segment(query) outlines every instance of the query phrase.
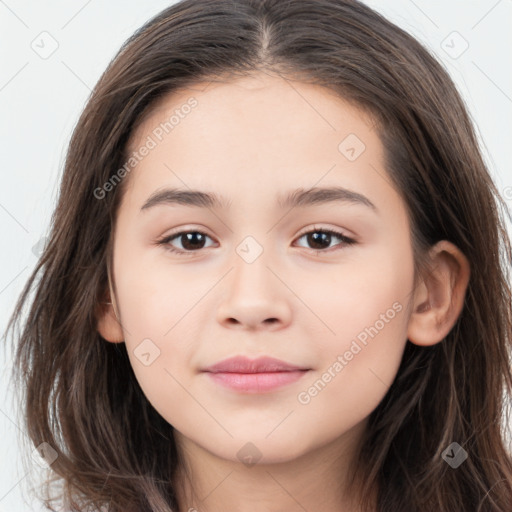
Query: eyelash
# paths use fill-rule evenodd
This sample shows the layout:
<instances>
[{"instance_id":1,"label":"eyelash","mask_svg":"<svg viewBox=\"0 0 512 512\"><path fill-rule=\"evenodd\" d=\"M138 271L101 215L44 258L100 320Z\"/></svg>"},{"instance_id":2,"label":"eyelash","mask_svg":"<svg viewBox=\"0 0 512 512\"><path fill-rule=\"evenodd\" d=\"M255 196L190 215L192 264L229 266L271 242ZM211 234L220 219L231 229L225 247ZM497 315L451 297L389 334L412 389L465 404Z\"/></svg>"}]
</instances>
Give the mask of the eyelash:
<instances>
[{"instance_id":1,"label":"eyelash","mask_svg":"<svg viewBox=\"0 0 512 512\"><path fill-rule=\"evenodd\" d=\"M184 251L173 247L168 243L184 234L193 233L197 233L212 238L204 232L197 230L184 230L179 232L173 233L157 241L156 244L159 245L166 246L165 249L174 254L186 257L200 251L200 249L193 251ZM313 228L313 229L304 233L297 238L300 239L311 233L325 233L339 238L342 242L341 247L353 245L357 243L356 241L348 237L337 231L329 229L321 229ZM332 248L328 249L310 249L316 252L316 254L322 253L331 252Z\"/></svg>"}]
</instances>

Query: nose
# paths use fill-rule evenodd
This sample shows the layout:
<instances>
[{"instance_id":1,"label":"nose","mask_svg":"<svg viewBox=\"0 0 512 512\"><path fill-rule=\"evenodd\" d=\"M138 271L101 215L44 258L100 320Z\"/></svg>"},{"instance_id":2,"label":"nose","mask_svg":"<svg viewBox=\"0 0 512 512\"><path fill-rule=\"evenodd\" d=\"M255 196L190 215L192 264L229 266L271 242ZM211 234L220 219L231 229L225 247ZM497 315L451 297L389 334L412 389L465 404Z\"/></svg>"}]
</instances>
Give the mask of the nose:
<instances>
[{"instance_id":1,"label":"nose","mask_svg":"<svg viewBox=\"0 0 512 512\"><path fill-rule=\"evenodd\" d=\"M290 301L291 293L263 252L255 261L249 263L237 254L233 260L234 267L225 280L226 292L217 312L217 320L225 327L246 330L276 330L281 329L290 323L292 313Z\"/></svg>"}]
</instances>

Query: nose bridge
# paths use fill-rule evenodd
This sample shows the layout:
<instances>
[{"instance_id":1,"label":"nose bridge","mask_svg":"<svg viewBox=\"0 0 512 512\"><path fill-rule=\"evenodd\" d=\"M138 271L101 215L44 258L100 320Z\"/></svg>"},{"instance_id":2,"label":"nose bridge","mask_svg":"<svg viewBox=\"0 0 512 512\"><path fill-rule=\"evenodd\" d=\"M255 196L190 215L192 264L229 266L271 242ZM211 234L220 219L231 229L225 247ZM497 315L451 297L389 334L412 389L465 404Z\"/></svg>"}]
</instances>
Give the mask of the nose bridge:
<instances>
[{"instance_id":1,"label":"nose bridge","mask_svg":"<svg viewBox=\"0 0 512 512\"><path fill-rule=\"evenodd\" d=\"M270 265L272 250L268 245L269 236L262 240L262 234L257 237L248 234L235 248L235 253L233 256L233 277L232 275L234 289L238 291L248 291L252 293L259 293L261 288L269 287L269 278L272 273L266 265Z\"/></svg>"}]
</instances>

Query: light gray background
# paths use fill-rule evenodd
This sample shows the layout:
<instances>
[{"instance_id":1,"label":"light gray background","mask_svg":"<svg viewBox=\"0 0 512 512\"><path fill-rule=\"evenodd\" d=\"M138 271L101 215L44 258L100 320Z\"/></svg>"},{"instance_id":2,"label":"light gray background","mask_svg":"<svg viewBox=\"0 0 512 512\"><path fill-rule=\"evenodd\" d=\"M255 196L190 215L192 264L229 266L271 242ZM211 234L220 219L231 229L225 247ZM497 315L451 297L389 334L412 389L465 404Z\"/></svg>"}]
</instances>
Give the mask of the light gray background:
<instances>
[{"instance_id":1,"label":"light gray background","mask_svg":"<svg viewBox=\"0 0 512 512\"><path fill-rule=\"evenodd\" d=\"M0 273L0 326L2 333L15 301L37 260L33 248L46 234L57 194L67 144L71 133L91 89L121 44L146 20L174 2L167 0L154 0L149 3L132 0L46 1L0 0L0 145L1 151L0 226L2 243ZM509 52L512 47L512 0L440 0L432 1L410 0L366 0L368 4L414 35L431 49L444 64L458 86L478 128L485 156L498 187L511 205L512 201L512 173L510 165L510 139L512 104L512 77ZM18 436L24 436L14 412L10 387L7 395L0 400L0 512L20 512L43 509L26 495L28 479L19 458ZM10 353L0 354L2 367L1 386L6 390L11 368ZM53 46L57 47L52 55L45 55Z\"/></svg>"}]
</instances>

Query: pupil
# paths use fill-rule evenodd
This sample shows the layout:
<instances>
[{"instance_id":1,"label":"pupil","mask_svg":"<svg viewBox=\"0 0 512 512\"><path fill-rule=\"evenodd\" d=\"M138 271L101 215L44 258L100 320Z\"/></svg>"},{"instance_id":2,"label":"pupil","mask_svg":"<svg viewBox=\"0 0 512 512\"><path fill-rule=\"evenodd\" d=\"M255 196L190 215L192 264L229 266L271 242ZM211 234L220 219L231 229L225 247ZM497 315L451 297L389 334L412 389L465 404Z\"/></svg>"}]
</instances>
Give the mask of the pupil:
<instances>
[{"instance_id":1,"label":"pupil","mask_svg":"<svg viewBox=\"0 0 512 512\"><path fill-rule=\"evenodd\" d=\"M199 244L197 244L197 238L201 239L203 237L202 242L204 245L204 238L202 234L197 232L193 232L182 235L182 244L185 249L195 249L200 248L202 247L201 242L200 240ZM191 246L187 247L187 244L191 244L189 243L192 242ZM183 236L185 239L185 244L183 241Z\"/></svg>"},{"instance_id":2,"label":"pupil","mask_svg":"<svg viewBox=\"0 0 512 512\"><path fill-rule=\"evenodd\" d=\"M318 244L318 239L323 239L327 246L331 245L330 244L330 239L331 235L328 233L323 233L316 232L309 235L308 236L308 242L312 241L312 245ZM320 247L312 247L315 248L324 248L325 246L320 243Z\"/></svg>"}]
</instances>

